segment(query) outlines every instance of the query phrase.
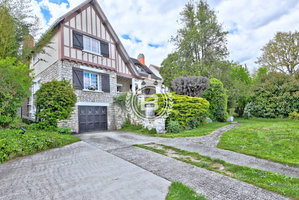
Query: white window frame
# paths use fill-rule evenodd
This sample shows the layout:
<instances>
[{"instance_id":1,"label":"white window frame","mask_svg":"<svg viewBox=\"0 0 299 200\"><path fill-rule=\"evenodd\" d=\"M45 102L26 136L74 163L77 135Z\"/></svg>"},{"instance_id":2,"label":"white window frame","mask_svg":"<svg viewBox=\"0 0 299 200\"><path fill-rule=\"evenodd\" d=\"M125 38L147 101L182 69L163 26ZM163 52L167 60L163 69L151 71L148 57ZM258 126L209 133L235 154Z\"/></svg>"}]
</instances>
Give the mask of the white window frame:
<instances>
[{"instance_id":1,"label":"white window frame","mask_svg":"<svg viewBox=\"0 0 299 200\"><path fill-rule=\"evenodd\" d=\"M88 71L83 71L83 90L90 91L96 91L100 92L101 91L100 88L100 79L99 81L100 74ZM89 74L89 78L90 82L89 83L89 87L91 84L91 74L96 75L97 77L97 89L95 90L91 90L85 87L85 73L88 73Z\"/></svg>"},{"instance_id":2,"label":"white window frame","mask_svg":"<svg viewBox=\"0 0 299 200\"><path fill-rule=\"evenodd\" d=\"M101 45L100 41L91 37L84 35L83 36L83 51L94 54L100 56L101 56ZM98 48L99 52L97 52L93 51L92 44L93 46L93 42L97 42L98 44ZM86 45L85 44L85 40L88 39L89 39L89 43L90 49L87 49Z\"/></svg>"},{"instance_id":3,"label":"white window frame","mask_svg":"<svg viewBox=\"0 0 299 200\"><path fill-rule=\"evenodd\" d=\"M34 54L33 59L33 65L34 65L39 62L40 58L40 54L39 53L35 53L37 54Z\"/></svg>"}]
</instances>

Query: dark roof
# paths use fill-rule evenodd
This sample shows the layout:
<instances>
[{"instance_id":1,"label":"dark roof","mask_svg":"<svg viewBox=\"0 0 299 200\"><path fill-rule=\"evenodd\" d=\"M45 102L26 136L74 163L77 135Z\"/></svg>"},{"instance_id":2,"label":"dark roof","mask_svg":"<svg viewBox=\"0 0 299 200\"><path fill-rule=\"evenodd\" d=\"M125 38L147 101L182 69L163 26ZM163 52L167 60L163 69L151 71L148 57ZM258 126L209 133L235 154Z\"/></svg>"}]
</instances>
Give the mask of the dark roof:
<instances>
[{"instance_id":1,"label":"dark roof","mask_svg":"<svg viewBox=\"0 0 299 200\"><path fill-rule=\"evenodd\" d=\"M144 65L136 59L131 57L132 58L130 58L133 63L142 69L147 73L151 75L152 78L158 80L163 80L157 76L145 65Z\"/></svg>"}]
</instances>

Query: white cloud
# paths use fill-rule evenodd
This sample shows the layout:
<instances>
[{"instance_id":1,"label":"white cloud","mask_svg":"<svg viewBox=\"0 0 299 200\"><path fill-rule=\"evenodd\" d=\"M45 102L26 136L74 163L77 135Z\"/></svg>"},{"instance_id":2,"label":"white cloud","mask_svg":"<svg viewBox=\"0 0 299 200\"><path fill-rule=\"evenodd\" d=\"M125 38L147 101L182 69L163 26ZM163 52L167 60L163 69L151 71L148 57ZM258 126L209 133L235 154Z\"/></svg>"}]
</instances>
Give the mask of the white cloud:
<instances>
[{"instance_id":1,"label":"white cloud","mask_svg":"<svg viewBox=\"0 0 299 200\"><path fill-rule=\"evenodd\" d=\"M262 1L258 0L221 0L208 0L208 2L218 13L218 18L219 22L223 23L225 30L234 30L234 34L229 34L228 39L228 47L230 51L230 60L238 61L243 64L247 64L251 71L258 66L253 63L260 54L260 49L274 36L277 31L295 31L299 26L299 2L296 0L266 0ZM137 57L138 53L144 53L146 58L146 64L151 64L160 65L164 58L174 50L172 44L168 42L173 34L174 36L179 26L177 21L180 17L179 15L184 5L189 0L178 0L174 1L168 0L98 0L99 3L119 37L120 37L126 49L132 57ZM44 6L50 10L52 17L49 24L52 24L57 18L84 1L81 0L69 0L70 6L68 9L67 4L63 3L59 5L49 2L49 0L42 0L38 6ZM137 38L143 41L139 43L134 40L125 40L120 36L128 33L132 39ZM149 43L163 45L157 48L147 46ZM41 12L37 8L37 3L35 3L36 13L41 17ZM43 20L43 25L47 27L45 20Z\"/></svg>"}]
</instances>

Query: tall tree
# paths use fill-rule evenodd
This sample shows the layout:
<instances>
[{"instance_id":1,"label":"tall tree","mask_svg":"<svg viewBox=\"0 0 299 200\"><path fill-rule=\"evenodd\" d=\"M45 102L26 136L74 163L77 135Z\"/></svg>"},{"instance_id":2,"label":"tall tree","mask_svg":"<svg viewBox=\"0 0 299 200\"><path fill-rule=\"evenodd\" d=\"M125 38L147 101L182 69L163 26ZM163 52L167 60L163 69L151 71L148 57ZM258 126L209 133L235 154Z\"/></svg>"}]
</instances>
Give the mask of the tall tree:
<instances>
[{"instance_id":1,"label":"tall tree","mask_svg":"<svg viewBox=\"0 0 299 200\"><path fill-rule=\"evenodd\" d=\"M294 75L299 73L299 32L295 31L294 33L290 32L287 33L279 32L275 35L274 39L270 40L262 49L263 53L261 57L259 57L257 63L264 67L267 67L271 71L276 71L287 74Z\"/></svg>"},{"instance_id":2,"label":"tall tree","mask_svg":"<svg viewBox=\"0 0 299 200\"><path fill-rule=\"evenodd\" d=\"M175 44L176 48L175 53L171 54L163 61L161 73L164 78L169 79L168 74L171 69L175 71L173 78L181 76L198 75L207 76L211 76L215 70L212 69L217 67L217 63L224 60L224 58L229 54L226 46L227 41L226 36L229 33L222 30L222 25L218 23L215 11L211 9L207 2L203 0L197 2L191 1L186 4L182 12L180 13L181 17L180 22L183 26L177 31L177 35L171 38L171 41Z\"/></svg>"}]
</instances>

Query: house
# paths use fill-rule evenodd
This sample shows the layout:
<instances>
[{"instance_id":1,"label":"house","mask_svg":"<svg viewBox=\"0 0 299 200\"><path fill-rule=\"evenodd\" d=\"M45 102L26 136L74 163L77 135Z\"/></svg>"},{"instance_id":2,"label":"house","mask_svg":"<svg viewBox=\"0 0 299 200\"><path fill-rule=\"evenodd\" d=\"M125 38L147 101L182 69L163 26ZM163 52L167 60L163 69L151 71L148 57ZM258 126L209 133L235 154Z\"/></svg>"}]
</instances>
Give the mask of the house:
<instances>
[{"instance_id":1,"label":"house","mask_svg":"<svg viewBox=\"0 0 299 200\"><path fill-rule=\"evenodd\" d=\"M143 63L141 57L139 60L133 59L129 56L101 8L96 0L87 0L80 5L58 19L51 28L53 34L49 46L44 48L46 54L34 54L30 67L33 71L35 85L32 86L32 94L28 101L27 108L23 110L22 115L34 118L36 110L34 104L35 92L39 89L41 84L53 80L69 80L74 84L77 101L74 111L70 119L60 122L60 125L71 128L71 131L79 133L86 132L104 130L111 130L115 129L117 119L112 98L123 92L135 92L145 84L153 85L158 91L162 84L162 79L158 78L145 64L143 55Z\"/></svg>"}]
</instances>

